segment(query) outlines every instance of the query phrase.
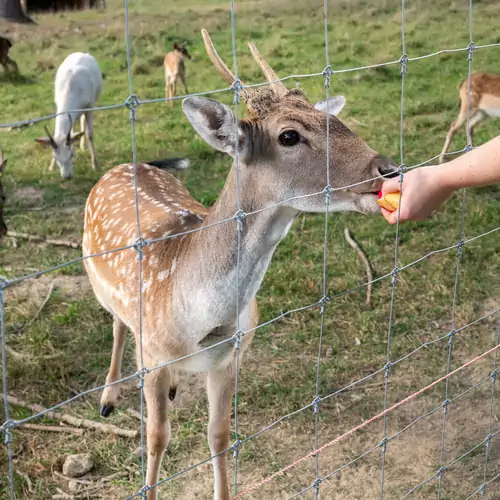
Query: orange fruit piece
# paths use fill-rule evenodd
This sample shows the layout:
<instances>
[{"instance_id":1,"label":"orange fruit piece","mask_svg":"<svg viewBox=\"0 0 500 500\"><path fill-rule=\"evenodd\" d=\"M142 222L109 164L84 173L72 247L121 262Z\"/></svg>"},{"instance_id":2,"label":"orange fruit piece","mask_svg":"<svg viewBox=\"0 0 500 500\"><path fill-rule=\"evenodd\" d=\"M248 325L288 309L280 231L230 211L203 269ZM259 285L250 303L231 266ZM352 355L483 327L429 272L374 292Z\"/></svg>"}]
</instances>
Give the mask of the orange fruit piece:
<instances>
[{"instance_id":1,"label":"orange fruit piece","mask_svg":"<svg viewBox=\"0 0 500 500\"><path fill-rule=\"evenodd\" d=\"M387 193L385 196L381 197L381 193L379 193L379 198L377 201L380 207L384 208L392 213L398 209L400 197L400 192L397 193Z\"/></svg>"}]
</instances>

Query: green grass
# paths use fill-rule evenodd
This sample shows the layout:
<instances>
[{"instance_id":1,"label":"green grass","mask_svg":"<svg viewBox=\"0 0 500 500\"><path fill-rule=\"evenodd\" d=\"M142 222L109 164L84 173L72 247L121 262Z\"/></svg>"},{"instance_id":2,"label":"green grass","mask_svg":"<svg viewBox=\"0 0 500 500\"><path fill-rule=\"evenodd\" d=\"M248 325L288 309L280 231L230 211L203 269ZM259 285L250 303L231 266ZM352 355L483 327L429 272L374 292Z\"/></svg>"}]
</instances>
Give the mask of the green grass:
<instances>
[{"instance_id":1,"label":"green grass","mask_svg":"<svg viewBox=\"0 0 500 500\"><path fill-rule=\"evenodd\" d=\"M13 395L48 406L104 383L112 345L111 319L98 305L85 281L82 263L76 263L6 292L6 344L19 356L8 355L8 389ZM439 154L447 131L458 110L458 85L467 73L467 52L458 52L410 62L404 88L404 158L399 158L401 97L400 64L333 75L330 93L346 95L347 104L339 117L374 149L410 166ZM23 77L14 80L1 73L0 123L53 114L53 81L56 68L70 51L89 50L98 60L105 76L101 105L122 104L130 93L127 72L122 2L109 0L107 11L37 16L37 26L0 25L15 42L11 55L20 67ZM240 437L248 436L284 414L297 410L314 399L320 318L318 308L298 312L257 331L253 345L244 360L240 384ZM163 97L162 55L175 41L188 40L193 59L186 64L190 92L210 91L224 86L205 54L199 29L208 29L222 58L231 63L230 10L228 1L136 1L130 3L130 31L134 92L141 100ZM7 224L10 230L80 241L84 204L90 189L102 174L91 171L89 152L77 152L74 178L68 182L48 170L51 155L32 139L45 134L42 124L0 135L0 143L9 161L5 178ZM252 39L280 76L321 72L325 66L322 1L237 1L236 34L239 73L246 83L263 81L245 44ZM384 366L386 359L391 278L375 283L371 307L365 306L365 289L335 298L326 308L320 383L320 394L327 394ZM14 435L17 498L43 499L68 485L52 473L67 453L91 451L96 461L95 475L105 475L128 468L131 476L108 487L106 498L122 498L140 488L140 463L130 454L138 442L86 432L84 439L19 430ZM456 248L436 254L398 275L390 356L393 360L450 331L457 255ZM144 104L137 109L137 149L139 161L175 156L189 157L193 166L180 176L194 197L209 206L217 199L232 161L209 147L193 132L177 101L173 112L167 103ZM400 1L347 0L329 1L329 58L334 70L398 60L402 54ZM258 297L262 322L320 299L322 286L324 219L321 215L302 215L277 250ZM381 218L338 213L329 220L327 274L330 297L365 282L363 265L344 239L343 230L348 227L369 256L378 277L392 271L395 230ZM457 328L498 307L500 251L497 232L464 246L455 316ZM413 58L445 48L466 47L469 43L467 2L419 1L409 3L405 17L406 53ZM313 449L313 415L308 409L242 447L240 483L248 485ZM207 456L207 411L200 380L182 385L180 401L172 409L173 438L161 475L170 475ZM395 443L389 463L388 492L395 497L432 474L439 462L442 412L408 431L408 442ZM407 264L430 252L459 242L462 194L457 194L429 221L401 226L399 263ZM322 444L383 409L383 375L367 380L368 387L342 393L325 403L320 413ZM5 239L0 245L0 274L13 278L79 258L80 251ZM447 342L442 341L392 368L389 403L394 403L446 372ZM447 461L481 441L488 432L489 386L480 386L455 413L448 436ZM95 113L95 140L98 157L104 170L132 159L131 129L126 108ZM322 486L326 498L377 498L380 467L377 451L356 469ZM500 226L499 188L468 189L464 222L466 239ZM327 474L382 439L382 427L376 424L350 441L321 455L321 472ZM492 318L458 334L452 369L491 346ZM162 498L211 498L211 470L206 466L162 488ZM475 45L498 42L497 21L500 9L496 2L474 1L473 31ZM444 490L450 499L474 491L482 481L482 455L469 457ZM280 489L290 496L314 480L313 465L270 484L258 498L281 498ZM443 400L443 386L388 419L393 433ZM128 384L112 423L133 429L138 423L124 412L127 406L139 407L139 393L134 384ZM491 371L490 359L451 381L450 394L461 392ZM97 420L99 392L75 401L66 411ZM474 70L496 71L498 48L476 50L473 61ZM323 77L298 79L312 103L324 97ZM476 129L476 145L498 134L498 122L492 119ZM6 495L7 453L0 453L0 495ZM59 280L46 306L31 323L55 276ZM124 374L134 372L133 346L128 346ZM491 474L499 464L498 438L487 469ZM452 144L454 151L464 148L466 135L461 130ZM420 454L429 459L413 468L404 464ZM11 418L25 418L30 412L12 407ZM230 105L231 92L211 95ZM430 498L435 492L431 485L417 498ZM30 476L33 485L31 493L22 474Z\"/></svg>"}]
</instances>

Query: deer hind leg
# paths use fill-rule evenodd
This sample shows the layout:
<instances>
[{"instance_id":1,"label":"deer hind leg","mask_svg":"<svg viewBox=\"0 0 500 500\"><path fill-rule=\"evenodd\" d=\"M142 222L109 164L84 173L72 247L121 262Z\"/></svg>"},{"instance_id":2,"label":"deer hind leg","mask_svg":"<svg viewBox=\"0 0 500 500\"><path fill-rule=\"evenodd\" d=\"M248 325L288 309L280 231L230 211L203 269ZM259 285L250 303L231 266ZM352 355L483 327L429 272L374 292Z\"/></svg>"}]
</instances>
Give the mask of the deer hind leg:
<instances>
[{"instance_id":1,"label":"deer hind leg","mask_svg":"<svg viewBox=\"0 0 500 500\"><path fill-rule=\"evenodd\" d=\"M184 73L180 73L179 76L184 87L185 93L186 95L189 94L188 89L186 84L186 80L185 75Z\"/></svg>"},{"instance_id":2,"label":"deer hind leg","mask_svg":"<svg viewBox=\"0 0 500 500\"><path fill-rule=\"evenodd\" d=\"M170 441L171 435L171 429L168 417L168 410L169 402L168 395L171 381L169 366L152 371L146 374L144 378L144 392L147 408L147 473L146 482L148 486L153 486L158 482L160 469L164 453ZM157 500L158 496L158 488L153 488L147 492L147 500Z\"/></svg>"},{"instance_id":3,"label":"deer hind leg","mask_svg":"<svg viewBox=\"0 0 500 500\"><path fill-rule=\"evenodd\" d=\"M474 115L470 117L469 124L469 130L470 140L471 146L473 143L473 134L474 128L487 118L487 114L483 111L482 110L478 110Z\"/></svg>"},{"instance_id":4,"label":"deer hind leg","mask_svg":"<svg viewBox=\"0 0 500 500\"><path fill-rule=\"evenodd\" d=\"M97 160L96 155L94 144L93 127L93 112L88 110L85 114L85 136L90 150L92 167L94 171L99 170L99 165Z\"/></svg>"},{"instance_id":5,"label":"deer hind leg","mask_svg":"<svg viewBox=\"0 0 500 500\"><path fill-rule=\"evenodd\" d=\"M122 321L115 316L113 323L113 343L110 367L106 379L106 384L112 384L121 378L121 367L126 341L127 327ZM119 384L114 384L105 388L101 397L100 406L100 414L104 417L108 417L114 409L116 405L119 393Z\"/></svg>"},{"instance_id":6,"label":"deer hind leg","mask_svg":"<svg viewBox=\"0 0 500 500\"><path fill-rule=\"evenodd\" d=\"M84 132L80 140L80 149L85 151L86 147L86 136L85 132L86 128L86 120L85 113L82 113L81 117L80 118L80 128L81 132Z\"/></svg>"}]
</instances>

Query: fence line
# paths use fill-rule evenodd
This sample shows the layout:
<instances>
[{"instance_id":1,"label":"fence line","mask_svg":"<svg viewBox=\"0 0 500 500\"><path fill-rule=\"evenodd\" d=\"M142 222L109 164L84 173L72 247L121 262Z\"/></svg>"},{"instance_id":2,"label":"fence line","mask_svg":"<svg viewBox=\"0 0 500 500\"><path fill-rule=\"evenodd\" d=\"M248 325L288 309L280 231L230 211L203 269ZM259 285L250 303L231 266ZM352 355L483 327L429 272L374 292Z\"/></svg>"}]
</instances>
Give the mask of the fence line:
<instances>
[{"instance_id":1,"label":"fence line","mask_svg":"<svg viewBox=\"0 0 500 500\"><path fill-rule=\"evenodd\" d=\"M261 82L245 86L239 81L236 51L236 25L235 0L231 0L231 46L235 81L230 87L166 98L142 100L134 94L128 0L124 0L124 21L129 94L124 102L92 108L93 112L127 108L130 117L135 202L137 227L137 238L130 245L79 258L21 277L10 279L0 279L0 320L2 375L5 420L0 428L5 436L9 466L10 498L15 499L12 439L14 429L51 411L62 407L84 396L112 385L135 379L140 383L140 416L144 417L144 379L151 372L229 342L233 343L236 351L236 360L234 406L234 444L227 449L151 485L146 485L144 418L140 419L141 467L142 488L128 498L146 497L148 491L192 470L220 455L232 451L234 461L233 500L245 495L311 458L315 458L315 481L290 498L295 498L314 488L315 499L319 498L321 484L342 470L380 448L380 499L384 499L386 456L388 443L425 418L443 409L440 455L440 466L434 474L408 491L402 498L406 498L432 480L438 478L437 498L440 499L442 478L445 471L483 445L485 449L483 484L467 498L472 498L480 492L483 497L488 485L499 478L499 474L486 481L491 439L500 432L493 428L493 413L497 367L497 350L500 346L500 327L495 346L452 371L453 344L457 334L500 312L500 307L457 329L455 318L461 262L464 245L497 232L500 226L465 240L464 232L466 190L463 190L459 242L445 248L434 250L408 264L400 266L399 251L400 231L399 220L396 226L393 269L382 276L329 297L327 288L328 220L330 197L336 191L372 181L380 177L340 188L330 187L330 137L327 132L326 184L322 191L284 200L270 206L247 213L241 211L240 194L240 164L237 152L235 159L237 212L231 218L192 230L149 240L142 239L137 178L137 148L135 125L139 106L182 99L189 96L202 96L232 91L236 131L241 90L268 85L274 82ZM136 372L115 382L90 389L22 420L12 420L9 413L4 298L5 289L84 260L128 249L136 249L138 258L139 366ZM236 251L236 330L233 336L196 353L172 360L149 369L144 366L142 317L143 309L143 250L145 246L206 229L234 221L237 236ZM276 207L295 199L324 195L325 209L321 298L311 304L288 311L247 331L240 330L240 279L241 239L245 218ZM238 416L238 400L240 343L244 335L275 322L291 314L314 308L320 309L320 325L314 399L300 409L279 418L250 436L240 440ZM326 310L331 301L362 289L369 284L391 278L390 310L388 322L386 364L378 370L330 394L320 396L321 361ZM391 341L398 276L401 272L422 262L431 256L457 248L457 252L450 332L438 338L424 343L395 361L391 356ZM242 445L268 431L285 420L310 408L314 409L314 450L250 487L238 493L239 452ZM469 0L469 46L461 48L444 49L414 57L407 57L405 40L405 0L402 0L401 44L402 54L398 60L350 68L335 69L330 66L328 31L328 0L324 0L325 67L321 72L289 75L274 81L285 82L291 79L323 78L327 103L331 78L338 74L372 69L399 64L401 69L401 86L399 148L400 161L399 180L403 182L405 172L433 161L437 156L408 168L404 163L404 122L405 80L410 62L437 57L446 53L467 52L469 89L468 94L467 143L463 149L446 154L451 155L472 150L470 130L470 83L474 51L487 48L500 47L500 43L475 46L472 35L472 13L473 1ZM319 446L319 416L322 403L350 388L357 386L384 372L383 411L324 445ZM446 428L449 404L481 386L491 379L489 427L487 438L445 466ZM388 405L390 372L394 366L410 358L422 349L448 339L447 369L445 375L392 406ZM323 476L320 472L319 453L379 419L383 419L383 437L379 444L366 451L340 468ZM444 402L424 415L419 416L403 429L388 437L388 416L394 410L444 381ZM478 383L453 398L449 394L449 381L452 376L490 354L495 354L492 372ZM20 127L56 117L58 113L28 120L0 124L0 128ZM330 118L327 112L327 130L329 130Z\"/></svg>"}]
</instances>

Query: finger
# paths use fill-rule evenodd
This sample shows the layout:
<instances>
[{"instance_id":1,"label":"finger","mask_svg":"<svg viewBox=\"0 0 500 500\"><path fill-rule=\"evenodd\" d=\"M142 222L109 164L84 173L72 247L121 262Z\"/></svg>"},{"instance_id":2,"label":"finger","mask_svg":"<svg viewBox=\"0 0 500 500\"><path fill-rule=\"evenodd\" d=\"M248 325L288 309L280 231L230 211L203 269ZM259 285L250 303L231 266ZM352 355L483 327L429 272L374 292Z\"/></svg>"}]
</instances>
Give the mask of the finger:
<instances>
[{"instance_id":1,"label":"finger","mask_svg":"<svg viewBox=\"0 0 500 500\"><path fill-rule=\"evenodd\" d=\"M382 187L382 194L384 195L388 193L400 192L400 182L399 178L392 178L384 181L384 183Z\"/></svg>"},{"instance_id":2,"label":"finger","mask_svg":"<svg viewBox=\"0 0 500 500\"><path fill-rule=\"evenodd\" d=\"M381 213L388 223L393 224L396 222L396 219L394 215L394 212L391 212L383 208L381 208Z\"/></svg>"}]
</instances>

